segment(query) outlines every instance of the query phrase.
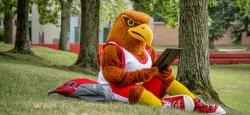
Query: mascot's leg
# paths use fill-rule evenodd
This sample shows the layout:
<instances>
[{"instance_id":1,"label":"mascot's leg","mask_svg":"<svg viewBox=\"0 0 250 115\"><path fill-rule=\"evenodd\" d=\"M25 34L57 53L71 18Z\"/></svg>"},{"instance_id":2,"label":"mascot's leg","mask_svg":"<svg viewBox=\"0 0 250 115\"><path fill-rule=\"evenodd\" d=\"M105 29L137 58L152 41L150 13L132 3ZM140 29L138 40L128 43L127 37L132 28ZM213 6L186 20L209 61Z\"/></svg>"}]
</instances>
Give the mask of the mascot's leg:
<instances>
[{"instance_id":1,"label":"mascot's leg","mask_svg":"<svg viewBox=\"0 0 250 115\"><path fill-rule=\"evenodd\" d=\"M175 95L184 94L189 96L193 99L194 99L197 97L187 89L184 85L179 82L175 80L173 80L171 84L169 86L166 91L167 94L171 95Z\"/></svg>"},{"instance_id":2,"label":"mascot's leg","mask_svg":"<svg viewBox=\"0 0 250 115\"><path fill-rule=\"evenodd\" d=\"M160 74L155 76L150 80L142 85L148 90L153 93L158 97L161 98L167 94L171 95L169 96L178 95L185 95L189 96L193 99L194 99L197 97L192 93L182 84L177 81L176 81L174 77L170 75L169 77L167 74L167 76Z\"/></svg>"},{"instance_id":3,"label":"mascot's leg","mask_svg":"<svg viewBox=\"0 0 250 115\"><path fill-rule=\"evenodd\" d=\"M129 102L132 103L136 103L148 105L157 106L162 106L162 104L161 100L152 93L145 89L144 87L140 86L134 86L131 90L129 96Z\"/></svg>"},{"instance_id":4,"label":"mascot's leg","mask_svg":"<svg viewBox=\"0 0 250 115\"><path fill-rule=\"evenodd\" d=\"M157 106L162 106L162 103L160 99L158 98L152 93L148 91L143 87L138 85L134 85L123 87L118 87L111 85L111 86L113 93L113 99L116 100L123 102L131 103L132 104L136 103L148 105Z\"/></svg>"},{"instance_id":5,"label":"mascot's leg","mask_svg":"<svg viewBox=\"0 0 250 115\"><path fill-rule=\"evenodd\" d=\"M167 94L172 95L185 94L189 96L193 99L195 107L194 106L195 111L201 112L204 113L221 114L226 114L225 110L220 106L219 105L211 104L205 104L203 100L201 98L197 97L192 93L182 84L175 80L174 80L167 89L166 92Z\"/></svg>"},{"instance_id":6,"label":"mascot's leg","mask_svg":"<svg viewBox=\"0 0 250 115\"><path fill-rule=\"evenodd\" d=\"M196 96L191 92L182 84L174 79L174 77L170 76L165 76L160 74L160 75L157 76L152 78L149 82L145 83L145 85L146 89L147 89L160 97L162 97L166 94L168 94L172 96L175 95L186 95L183 97L184 99L174 97L170 102L174 102L179 101L179 99L183 100L185 102L191 102L189 101L185 101L185 99L190 100L189 97L190 99L191 98L194 104L194 110L200 112L205 113L220 114L224 114L226 113L224 109L221 107L217 105L213 104L205 104L204 101ZM187 108L189 110L187 111L191 111L188 108L192 108L192 104L185 104L184 102L184 109L186 110L186 105L190 107ZM161 85L160 88L160 90L155 90L155 88L154 86L159 87L159 83ZM186 97L187 95L189 98ZM152 88L153 86L154 88ZM158 93L160 94L157 94Z\"/></svg>"},{"instance_id":7,"label":"mascot's leg","mask_svg":"<svg viewBox=\"0 0 250 115\"><path fill-rule=\"evenodd\" d=\"M199 112L205 113L220 114L226 114L225 110L220 106L219 105L211 104L205 104L205 103L201 98L197 97L192 93L182 84L175 80L174 80L167 89L166 92L167 94L172 95L184 94L188 95L193 99L195 106L195 108L194 109Z\"/></svg>"},{"instance_id":8,"label":"mascot's leg","mask_svg":"<svg viewBox=\"0 0 250 115\"><path fill-rule=\"evenodd\" d=\"M144 87L158 97L158 98L163 98L161 99L164 107L180 109L180 110L193 111L194 107L194 103L192 98L187 95L184 94L172 96L167 97L164 97L168 88L174 80L174 78L173 77L169 77L162 79L161 76L157 75L158 76L155 76L149 81L143 84Z\"/></svg>"}]
</instances>

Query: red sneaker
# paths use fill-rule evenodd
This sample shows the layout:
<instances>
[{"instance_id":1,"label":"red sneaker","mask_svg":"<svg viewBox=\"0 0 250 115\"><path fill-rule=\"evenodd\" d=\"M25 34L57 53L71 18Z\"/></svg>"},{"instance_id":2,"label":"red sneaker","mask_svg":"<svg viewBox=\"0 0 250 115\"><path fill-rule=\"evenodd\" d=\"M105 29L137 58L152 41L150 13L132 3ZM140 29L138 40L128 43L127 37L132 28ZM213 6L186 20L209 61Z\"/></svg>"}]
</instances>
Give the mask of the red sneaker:
<instances>
[{"instance_id":1,"label":"red sneaker","mask_svg":"<svg viewBox=\"0 0 250 115\"><path fill-rule=\"evenodd\" d=\"M176 95L174 96L170 96L162 99L163 105L163 107L172 108L183 110L188 111L193 111L194 109L194 103L192 98L186 95Z\"/></svg>"},{"instance_id":2,"label":"red sneaker","mask_svg":"<svg viewBox=\"0 0 250 115\"><path fill-rule=\"evenodd\" d=\"M194 99L194 103L195 105L194 110L202 113L217 114L226 114L225 110L220 106L219 106L215 104L205 104L203 100L202 99L198 97L199 98Z\"/></svg>"}]
</instances>

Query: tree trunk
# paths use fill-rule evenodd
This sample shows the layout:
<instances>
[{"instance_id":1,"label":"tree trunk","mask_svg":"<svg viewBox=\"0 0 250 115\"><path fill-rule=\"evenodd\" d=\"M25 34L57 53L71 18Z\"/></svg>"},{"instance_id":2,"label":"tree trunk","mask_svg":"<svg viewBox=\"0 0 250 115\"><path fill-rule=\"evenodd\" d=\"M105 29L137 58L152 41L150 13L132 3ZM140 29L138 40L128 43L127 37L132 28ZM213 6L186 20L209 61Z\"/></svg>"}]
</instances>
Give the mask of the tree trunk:
<instances>
[{"instance_id":1,"label":"tree trunk","mask_svg":"<svg viewBox=\"0 0 250 115\"><path fill-rule=\"evenodd\" d=\"M28 30L28 17L29 11L28 13L29 9L29 0L18 0L17 7L17 24L16 37L15 46L13 50L11 51L18 53L29 54L33 54L33 53L29 45L29 42L27 34Z\"/></svg>"},{"instance_id":2,"label":"tree trunk","mask_svg":"<svg viewBox=\"0 0 250 115\"><path fill-rule=\"evenodd\" d=\"M13 37L13 21L14 15L12 11L12 9L5 9L10 11L5 11L4 16L4 43L12 44L13 42L12 35Z\"/></svg>"},{"instance_id":3,"label":"tree trunk","mask_svg":"<svg viewBox=\"0 0 250 115\"><path fill-rule=\"evenodd\" d=\"M210 53L212 51L213 52L217 52L218 50L215 46L215 39L211 39L210 41L209 39L209 45Z\"/></svg>"},{"instance_id":4,"label":"tree trunk","mask_svg":"<svg viewBox=\"0 0 250 115\"><path fill-rule=\"evenodd\" d=\"M191 91L207 100L216 102L221 103L218 95L215 91L210 81L209 71L208 44L208 26L207 22L208 14L207 8L208 4L208 0L180 0L180 17L179 21L180 25L179 30L179 47L184 49L184 50L180 58L180 63L178 69L177 79L190 89Z\"/></svg>"},{"instance_id":5,"label":"tree trunk","mask_svg":"<svg viewBox=\"0 0 250 115\"><path fill-rule=\"evenodd\" d=\"M61 29L60 34L59 45L59 49L61 50L68 51L70 50L69 45L70 28L70 12L72 4L72 0L66 0L68 1L60 0L61 8Z\"/></svg>"},{"instance_id":6,"label":"tree trunk","mask_svg":"<svg viewBox=\"0 0 250 115\"><path fill-rule=\"evenodd\" d=\"M246 28L246 37L250 39L250 29ZM250 51L250 45L247 49L247 51Z\"/></svg>"},{"instance_id":7,"label":"tree trunk","mask_svg":"<svg viewBox=\"0 0 250 115\"><path fill-rule=\"evenodd\" d=\"M209 49L213 49L211 50L215 49L215 45L214 42L216 41L212 40L209 40Z\"/></svg>"},{"instance_id":8,"label":"tree trunk","mask_svg":"<svg viewBox=\"0 0 250 115\"><path fill-rule=\"evenodd\" d=\"M81 0L81 28L80 47L80 53L77 60L75 64L78 67L82 69L80 70L90 74L95 74L99 71L99 67L98 62L97 60L99 39L98 40L99 30L99 17L100 1L98 0Z\"/></svg>"}]
</instances>

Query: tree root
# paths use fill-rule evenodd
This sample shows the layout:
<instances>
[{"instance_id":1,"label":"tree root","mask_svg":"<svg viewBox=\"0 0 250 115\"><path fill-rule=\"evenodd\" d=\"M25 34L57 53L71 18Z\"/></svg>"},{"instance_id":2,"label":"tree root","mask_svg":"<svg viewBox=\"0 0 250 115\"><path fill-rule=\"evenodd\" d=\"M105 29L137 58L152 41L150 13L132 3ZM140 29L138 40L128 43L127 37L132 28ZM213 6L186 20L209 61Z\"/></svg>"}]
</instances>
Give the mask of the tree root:
<instances>
[{"instance_id":1,"label":"tree root","mask_svg":"<svg viewBox=\"0 0 250 115\"><path fill-rule=\"evenodd\" d=\"M23 54L34 55L34 54L31 49L15 48L12 49L7 52L14 53L18 53Z\"/></svg>"}]
</instances>

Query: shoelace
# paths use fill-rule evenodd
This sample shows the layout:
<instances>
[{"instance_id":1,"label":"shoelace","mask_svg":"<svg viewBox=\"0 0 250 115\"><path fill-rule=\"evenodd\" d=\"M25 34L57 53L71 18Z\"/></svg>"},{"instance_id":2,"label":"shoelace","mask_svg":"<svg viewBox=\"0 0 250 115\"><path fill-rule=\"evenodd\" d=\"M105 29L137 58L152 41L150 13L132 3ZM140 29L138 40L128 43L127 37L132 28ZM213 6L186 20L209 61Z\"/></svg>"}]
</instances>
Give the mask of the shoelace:
<instances>
[{"instance_id":1,"label":"shoelace","mask_svg":"<svg viewBox=\"0 0 250 115\"><path fill-rule=\"evenodd\" d=\"M163 107L171 108L180 109L181 102L179 101L175 102L177 101L171 102L173 103L166 101L165 101L163 105L165 106Z\"/></svg>"},{"instance_id":2,"label":"shoelace","mask_svg":"<svg viewBox=\"0 0 250 115\"><path fill-rule=\"evenodd\" d=\"M201 98L198 96L197 97L197 98L202 105L205 105L205 101Z\"/></svg>"},{"instance_id":3,"label":"shoelace","mask_svg":"<svg viewBox=\"0 0 250 115\"><path fill-rule=\"evenodd\" d=\"M206 104L202 98L198 97L196 98L200 101L198 102L202 104L202 106L207 106L208 108L207 109L211 109L216 107L216 105L212 104ZM208 111L210 110L206 110Z\"/></svg>"}]
</instances>

